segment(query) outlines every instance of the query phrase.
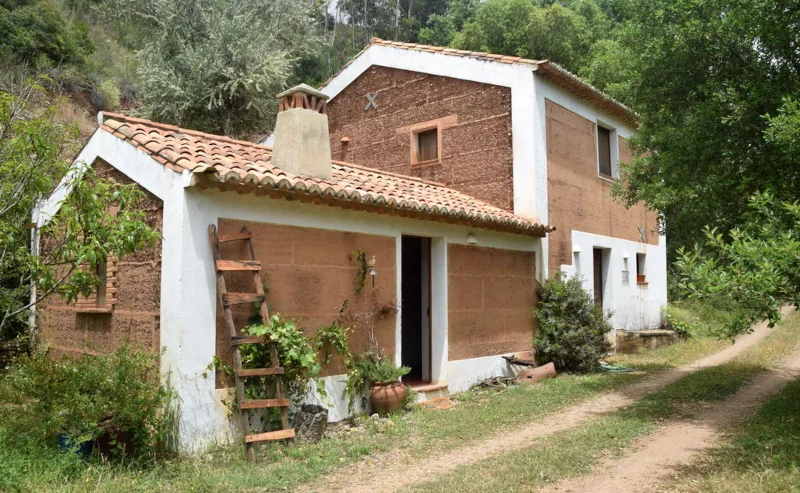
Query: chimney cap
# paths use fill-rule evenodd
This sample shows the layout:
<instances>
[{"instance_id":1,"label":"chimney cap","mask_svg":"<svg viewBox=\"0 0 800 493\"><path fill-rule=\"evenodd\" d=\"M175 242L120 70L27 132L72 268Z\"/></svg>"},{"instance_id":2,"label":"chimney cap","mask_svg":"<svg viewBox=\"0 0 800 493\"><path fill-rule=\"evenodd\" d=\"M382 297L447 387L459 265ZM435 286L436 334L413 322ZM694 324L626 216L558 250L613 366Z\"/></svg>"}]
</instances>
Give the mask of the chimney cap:
<instances>
[{"instance_id":1,"label":"chimney cap","mask_svg":"<svg viewBox=\"0 0 800 493\"><path fill-rule=\"evenodd\" d=\"M299 92L327 101L330 97L323 93L304 83L302 83L281 93L276 96L278 98L287 97Z\"/></svg>"}]
</instances>

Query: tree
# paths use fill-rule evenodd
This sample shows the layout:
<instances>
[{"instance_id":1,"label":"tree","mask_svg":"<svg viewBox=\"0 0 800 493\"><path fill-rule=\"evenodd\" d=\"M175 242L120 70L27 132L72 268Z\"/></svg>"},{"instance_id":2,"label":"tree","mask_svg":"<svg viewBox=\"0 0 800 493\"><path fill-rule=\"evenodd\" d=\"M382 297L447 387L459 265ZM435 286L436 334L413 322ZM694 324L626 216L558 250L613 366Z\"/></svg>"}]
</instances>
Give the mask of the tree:
<instances>
[{"instance_id":1,"label":"tree","mask_svg":"<svg viewBox=\"0 0 800 493\"><path fill-rule=\"evenodd\" d=\"M247 0L232 2L222 2L215 0L192 0L176 2L169 0L108 0L100 8L103 17L111 22L135 24L147 40L138 55L142 111L148 118L213 133L245 137L256 132L264 132L272 127L277 109L275 95L288 85L295 62L304 56L312 54L318 41L307 4L299 0Z\"/></svg>"},{"instance_id":2,"label":"tree","mask_svg":"<svg viewBox=\"0 0 800 493\"><path fill-rule=\"evenodd\" d=\"M780 308L782 304L798 305L800 301L800 202L779 202L772 193L758 193L751 198L744 222L726 237L713 228L705 229L706 241L691 251L681 250L675 265L678 276L678 286L687 297L699 299L723 297L734 302L742 314L724 326L721 336L733 337L749 330L753 323L767 319L771 328L781 318Z\"/></svg>"},{"instance_id":3,"label":"tree","mask_svg":"<svg viewBox=\"0 0 800 493\"><path fill-rule=\"evenodd\" d=\"M768 190L780 201L794 201L800 190L800 167L795 153L788 152L778 139L769 138L770 117L787 110L785 98L797 98L800 85L800 52L796 47L800 34L800 9L795 1L783 0L642 0L637 3L631 23L622 40L630 55L630 89L626 98L641 116L638 136L630 142L639 156L632 164L621 166L623 179L615 191L628 205L643 200L651 207L663 212L671 258L680 247L689 248L702 237L703 226L708 225L723 235L740 224L746 216L748 198L756 192Z\"/></svg>"},{"instance_id":4,"label":"tree","mask_svg":"<svg viewBox=\"0 0 800 493\"><path fill-rule=\"evenodd\" d=\"M0 0L0 57L8 58L17 63L34 63L43 58L51 64L63 64L84 65L88 56L95 48L89 36L86 26L79 22L70 26L48 2L37 0Z\"/></svg>"},{"instance_id":5,"label":"tree","mask_svg":"<svg viewBox=\"0 0 800 493\"><path fill-rule=\"evenodd\" d=\"M56 122L53 107L38 112L32 102L42 87L32 83L17 83L0 93L0 188L0 338L10 338L23 335L30 308L49 296L58 295L69 301L75 301L79 295L87 296L102 282L95 272L96 266L111 256L119 257L155 243L158 235L148 227L144 213L137 210L136 205L144 196L136 187L96 178L90 168L65 162L61 157L74 151L77 133L74 129ZM60 209L38 233L43 238L42 255L36 255L31 248L33 229L31 222L37 206L43 198L50 196L60 185L72 190L60 204Z\"/></svg>"}]
</instances>

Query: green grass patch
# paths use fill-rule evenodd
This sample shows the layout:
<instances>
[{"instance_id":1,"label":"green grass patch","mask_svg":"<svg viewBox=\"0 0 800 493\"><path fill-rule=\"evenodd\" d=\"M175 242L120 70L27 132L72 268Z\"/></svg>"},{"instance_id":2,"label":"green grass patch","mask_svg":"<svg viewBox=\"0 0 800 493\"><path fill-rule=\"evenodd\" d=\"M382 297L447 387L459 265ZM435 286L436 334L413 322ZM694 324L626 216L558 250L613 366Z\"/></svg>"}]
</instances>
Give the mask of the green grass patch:
<instances>
[{"instance_id":1,"label":"green grass patch","mask_svg":"<svg viewBox=\"0 0 800 493\"><path fill-rule=\"evenodd\" d=\"M462 492L531 490L559 479L587 473L599 459L622 454L635 439L652 432L660 421L689 414L697 403L722 400L732 395L761 372L765 371L778 362L800 343L800 316L794 314L787 320L785 328L777 329L764 340L728 363L689 374L660 391L642 398L632 405L612 415L595 420L578 429L561 433L535 441L530 447L500 455L473 465L461 467L452 473L433 481L413 486L409 491L422 492L457 491ZM796 431L800 434L800 422L796 422ZM793 452L796 459L800 457L800 452Z\"/></svg>"},{"instance_id":2,"label":"green grass patch","mask_svg":"<svg viewBox=\"0 0 800 493\"><path fill-rule=\"evenodd\" d=\"M107 465L96 463L84 464L48 448L36 457L0 453L0 477L7 476L18 491L175 491L270 491L288 489L373 456L395 454L413 459L467 445L471 442L539 419L587 399L641 379L644 375L609 374L573 375L565 374L533 386L512 387L502 391L470 391L455 397L460 403L455 408L445 411L417 409L402 416L392 417L392 426L372 427L365 433L357 433L311 445L292 444L288 445L266 444L258 448L258 464L254 466L246 462L242 446L220 446L200 456L179 458L144 467L140 464ZM660 370L680 365L711 353L728 342L697 338L684 341L672 346L617 358L616 362L643 369ZM4 433L0 423L0 446L13 443ZM641 434L637 424L630 433ZM624 434L614 439L620 444ZM608 431L619 435L620 429ZM0 482L0 491L6 486Z\"/></svg>"}]
</instances>

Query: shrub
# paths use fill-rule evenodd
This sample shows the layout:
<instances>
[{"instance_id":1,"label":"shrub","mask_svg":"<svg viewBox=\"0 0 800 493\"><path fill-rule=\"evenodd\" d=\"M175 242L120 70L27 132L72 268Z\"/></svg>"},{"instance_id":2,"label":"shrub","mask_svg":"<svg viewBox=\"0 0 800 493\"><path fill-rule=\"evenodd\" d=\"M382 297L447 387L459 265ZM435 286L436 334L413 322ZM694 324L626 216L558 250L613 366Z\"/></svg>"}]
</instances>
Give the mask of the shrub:
<instances>
[{"instance_id":1,"label":"shrub","mask_svg":"<svg viewBox=\"0 0 800 493\"><path fill-rule=\"evenodd\" d=\"M136 350L125 344L115 352L107 355L56 360L38 349L31 357L24 356L0 381L0 418L5 434L15 437L14 444L24 453L33 453L42 448L56 449L59 436L63 435L76 444L97 439L107 430L131 433L132 454L142 457L153 457L165 452L165 439L172 426L171 400L173 391L159 380L158 354Z\"/></svg>"},{"instance_id":2,"label":"shrub","mask_svg":"<svg viewBox=\"0 0 800 493\"><path fill-rule=\"evenodd\" d=\"M98 110L105 111L115 110L115 109L119 108L121 96L120 91L113 80L106 79L92 86L90 93L90 99L92 103Z\"/></svg>"},{"instance_id":3,"label":"shrub","mask_svg":"<svg viewBox=\"0 0 800 493\"><path fill-rule=\"evenodd\" d=\"M539 329L534 341L537 362L544 363L553 362L559 370L582 372L594 371L598 369L600 359L611 347L605 336L612 328L604 316L602 309L594 304L590 296L583 288L581 279L576 276L563 280L560 275L556 275L540 286L538 291L540 299L534 314L539 324Z\"/></svg>"}]
</instances>

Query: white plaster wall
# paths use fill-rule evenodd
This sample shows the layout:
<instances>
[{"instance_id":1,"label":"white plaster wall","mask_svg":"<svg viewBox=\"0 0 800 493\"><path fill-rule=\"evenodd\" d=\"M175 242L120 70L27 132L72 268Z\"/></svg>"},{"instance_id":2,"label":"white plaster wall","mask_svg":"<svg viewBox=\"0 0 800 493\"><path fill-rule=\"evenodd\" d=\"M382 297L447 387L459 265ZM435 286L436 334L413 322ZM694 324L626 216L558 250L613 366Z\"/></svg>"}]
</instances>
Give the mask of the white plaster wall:
<instances>
[{"instance_id":1,"label":"white plaster wall","mask_svg":"<svg viewBox=\"0 0 800 493\"><path fill-rule=\"evenodd\" d=\"M580 275L588 292L594 293L593 278L593 248L609 248L608 276L604 294L604 309L614 311L610 321L614 329L640 330L660 327L662 320L661 310L667 303L666 260L666 242L663 236L659 237L659 245L653 245L577 231L572 231L573 264L560 266L563 273L571 276ZM646 276L647 284L638 285L636 281L636 253L646 253ZM623 273L626 255L628 256L627 269L629 273L629 281L626 286L623 282ZM578 264L574 264L577 249Z\"/></svg>"},{"instance_id":2,"label":"white plaster wall","mask_svg":"<svg viewBox=\"0 0 800 493\"><path fill-rule=\"evenodd\" d=\"M474 385L487 378L498 376L514 376L511 367L506 360L500 355L492 356L452 361L448 363L447 368L449 377L447 382L448 386L448 390L451 394L455 393L464 392Z\"/></svg>"}]
</instances>

